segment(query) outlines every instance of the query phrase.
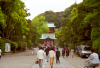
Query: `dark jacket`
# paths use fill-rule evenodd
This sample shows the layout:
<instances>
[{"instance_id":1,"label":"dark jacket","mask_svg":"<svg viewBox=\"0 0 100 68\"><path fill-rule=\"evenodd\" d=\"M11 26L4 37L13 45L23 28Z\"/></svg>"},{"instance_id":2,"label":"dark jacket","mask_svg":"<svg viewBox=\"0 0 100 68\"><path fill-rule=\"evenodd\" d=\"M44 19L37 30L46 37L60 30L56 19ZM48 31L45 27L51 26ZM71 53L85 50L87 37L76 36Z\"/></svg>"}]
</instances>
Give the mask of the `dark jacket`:
<instances>
[{"instance_id":1,"label":"dark jacket","mask_svg":"<svg viewBox=\"0 0 100 68\"><path fill-rule=\"evenodd\" d=\"M69 56L69 50L66 50L66 56Z\"/></svg>"},{"instance_id":2,"label":"dark jacket","mask_svg":"<svg viewBox=\"0 0 100 68\"><path fill-rule=\"evenodd\" d=\"M56 56L60 56L60 51L56 51Z\"/></svg>"},{"instance_id":3,"label":"dark jacket","mask_svg":"<svg viewBox=\"0 0 100 68\"><path fill-rule=\"evenodd\" d=\"M48 48L45 49L46 55L50 54L49 53L50 49Z\"/></svg>"},{"instance_id":4,"label":"dark jacket","mask_svg":"<svg viewBox=\"0 0 100 68\"><path fill-rule=\"evenodd\" d=\"M62 56L65 56L65 50L62 50Z\"/></svg>"}]
</instances>

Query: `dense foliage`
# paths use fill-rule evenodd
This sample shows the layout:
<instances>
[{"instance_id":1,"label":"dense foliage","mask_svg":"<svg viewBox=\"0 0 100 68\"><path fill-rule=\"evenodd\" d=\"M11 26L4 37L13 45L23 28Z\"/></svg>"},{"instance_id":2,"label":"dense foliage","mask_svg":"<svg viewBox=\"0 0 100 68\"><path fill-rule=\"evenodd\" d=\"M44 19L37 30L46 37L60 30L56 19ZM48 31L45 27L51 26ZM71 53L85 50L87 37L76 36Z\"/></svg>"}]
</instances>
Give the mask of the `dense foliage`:
<instances>
[{"instance_id":1,"label":"dense foliage","mask_svg":"<svg viewBox=\"0 0 100 68\"><path fill-rule=\"evenodd\" d=\"M100 19L100 1L98 0L91 0L93 1L87 0L82 0L84 1L78 4L76 4L76 3L67 8L62 12L54 12L50 10L51 11L45 11L47 12L40 14L43 16L45 16L45 20L49 22L54 22L57 28L60 28L57 30L55 30L55 32L58 42L59 45L63 47L66 46L74 46L74 48L77 46L82 45L82 44L91 46L96 49L99 54L100 48L98 44L99 40L98 40L100 37L100 21L99 23Z\"/></svg>"},{"instance_id":2,"label":"dense foliage","mask_svg":"<svg viewBox=\"0 0 100 68\"><path fill-rule=\"evenodd\" d=\"M68 44L73 44L75 49L75 45L76 46L82 45L82 44L91 46L96 49L99 54L100 48L99 41L100 43L99 37L100 39L100 21L99 23L100 19L99 20L100 16L100 10L99 5L100 7L100 1L98 0L91 0L93 1L88 0L84 0L84 1L78 4L75 4L66 9L66 10L68 14L66 14L66 11L64 17L60 18L62 19L62 22L61 22L63 26L61 27L61 31L57 32L59 31L56 32L60 34L57 35L61 46L65 44L64 43ZM61 44L62 42L63 42L63 44ZM72 11L69 11L70 10Z\"/></svg>"},{"instance_id":3,"label":"dense foliage","mask_svg":"<svg viewBox=\"0 0 100 68\"><path fill-rule=\"evenodd\" d=\"M38 45L37 41L41 36L42 32L49 32L49 30L46 24L48 23L45 21L45 17L41 16L39 18L39 16L37 17L33 20L32 21L28 19L28 21L25 17L29 16L31 14L27 12L29 9L25 9L25 7L24 2L23 2L20 0L3 0L5 1L0 1L0 33L1 41L3 40L5 42L1 42L1 44L0 48L1 47L4 53L4 47L5 49L4 45L5 47L4 43L10 43L11 45L11 50L14 52L16 52L16 50L20 50L18 51L22 50L25 51L26 49L26 47L31 47L33 43L33 46L37 46ZM19 41L21 42L18 42Z\"/></svg>"},{"instance_id":4,"label":"dense foliage","mask_svg":"<svg viewBox=\"0 0 100 68\"><path fill-rule=\"evenodd\" d=\"M100 43L99 45L100 39L100 5L100 1L98 0L82 0L84 1L76 5L76 3L65 9L64 11L60 12L53 12L52 10L48 11L44 11L46 12L40 14L33 19L31 20L24 18L31 14L26 12L28 11L28 9L24 9L25 7L24 3L20 0L10 0L6 1L0 1L0 38L1 36L0 43L3 45L0 45L0 48L1 46L4 53L4 45L5 41L11 43L13 50L13 51L18 50L24 50L27 48L25 47L37 46L41 41L38 39L40 38L42 33L47 33L49 32L49 28L47 27L47 23L50 22L54 22L55 25L58 29L55 30L56 37L59 45L63 47L66 46L71 46L71 48L75 48L77 46L82 45L82 44L91 46L96 49L96 53L97 51L100 55ZM26 36L24 39L23 36Z\"/></svg>"},{"instance_id":5,"label":"dense foliage","mask_svg":"<svg viewBox=\"0 0 100 68\"><path fill-rule=\"evenodd\" d=\"M2 55L5 51L5 47L4 40L0 39L0 46L2 51L1 53Z\"/></svg>"}]
</instances>

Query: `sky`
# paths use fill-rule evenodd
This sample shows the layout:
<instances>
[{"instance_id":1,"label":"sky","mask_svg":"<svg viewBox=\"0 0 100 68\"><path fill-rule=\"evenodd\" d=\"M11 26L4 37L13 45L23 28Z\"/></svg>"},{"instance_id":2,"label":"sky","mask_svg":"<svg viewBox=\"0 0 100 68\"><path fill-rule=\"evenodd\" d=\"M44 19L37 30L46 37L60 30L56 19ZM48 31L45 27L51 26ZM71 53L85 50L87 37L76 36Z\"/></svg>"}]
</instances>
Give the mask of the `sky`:
<instances>
[{"instance_id":1,"label":"sky","mask_svg":"<svg viewBox=\"0 0 100 68\"><path fill-rule=\"evenodd\" d=\"M26 8L30 9L28 11L31 15L32 16L28 16L27 19L31 19L31 20L36 16L40 14L45 12L46 11L52 10L54 12L59 12L63 11L67 8L71 6L71 5L75 3L75 0L20 0L23 1L25 4ZM83 1L84 0L76 0L76 2L77 4Z\"/></svg>"}]
</instances>

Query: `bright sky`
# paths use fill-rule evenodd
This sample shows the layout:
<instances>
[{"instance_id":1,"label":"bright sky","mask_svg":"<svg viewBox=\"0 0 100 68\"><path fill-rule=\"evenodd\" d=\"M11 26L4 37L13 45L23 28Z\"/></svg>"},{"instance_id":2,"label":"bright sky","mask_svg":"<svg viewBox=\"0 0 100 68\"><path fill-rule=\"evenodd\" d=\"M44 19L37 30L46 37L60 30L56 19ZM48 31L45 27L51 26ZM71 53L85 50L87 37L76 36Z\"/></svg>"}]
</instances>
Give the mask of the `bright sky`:
<instances>
[{"instance_id":1,"label":"bright sky","mask_svg":"<svg viewBox=\"0 0 100 68\"><path fill-rule=\"evenodd\" d=\"M71 5L75 3L75 0L20 0L23 1L25 4L26 8L30 9L27 11L30 12L31 16L27 17L27 19L31 19L32 21L33 18L41 13L44 13L45 11L52 10L54 12L58 12L63 11L67 8L71 6ZM78 4L79 3L83 1L84 0L76 0Z\"/></svg>"}]
</instances>

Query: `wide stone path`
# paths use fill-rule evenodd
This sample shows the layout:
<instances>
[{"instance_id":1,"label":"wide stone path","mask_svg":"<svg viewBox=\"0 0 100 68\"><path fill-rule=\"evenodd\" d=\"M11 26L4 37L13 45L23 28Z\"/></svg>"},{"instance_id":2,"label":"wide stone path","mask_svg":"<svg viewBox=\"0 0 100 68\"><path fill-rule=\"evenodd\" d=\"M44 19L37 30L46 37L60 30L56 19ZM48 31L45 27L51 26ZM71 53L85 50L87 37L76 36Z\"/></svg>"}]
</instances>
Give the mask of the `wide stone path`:
<instances>
[{"instance_id":1,"label":"wide stone path","mask_svg":"<svg viewBox=\"0 0 100 68\"><path fill-rule=\"evenodd\" d=\"M56 65L56 59L54 59L53 68L76 68L74 67L69 63L61 57L60 58L60 63L57 63ZM41 68L51 68L50 65L49 61L48 64L47 62L46 64L44 60L43 62L43 67ZM39 64L35 64L31 67L34 68L39 68Z\"/></svg>"}]
</instances>

